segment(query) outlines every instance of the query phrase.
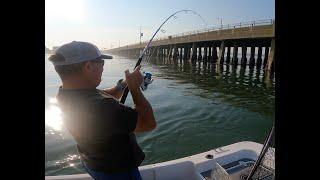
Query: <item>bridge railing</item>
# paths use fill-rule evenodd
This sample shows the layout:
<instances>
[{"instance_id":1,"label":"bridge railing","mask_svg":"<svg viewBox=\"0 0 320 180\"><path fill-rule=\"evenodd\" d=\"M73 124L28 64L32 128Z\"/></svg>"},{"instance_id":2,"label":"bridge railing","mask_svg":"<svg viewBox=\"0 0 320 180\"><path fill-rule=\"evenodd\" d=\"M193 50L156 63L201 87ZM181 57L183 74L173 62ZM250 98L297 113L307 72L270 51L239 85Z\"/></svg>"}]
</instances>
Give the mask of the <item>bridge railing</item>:
<instances>
[{"instance_id":1,"label":"bridge railing","mask_svg":"<svg viewBox=\"0 0 320 180\"><path fill-rule=\"evenodd\" d=\"M189 31L181 33L158 38L154 39L154 41L161 40L166 40L170 38L174 38L181 37L189 35L196 35L202 33L216 31L231 29L246 27L256 26L265 25L271 25L274 23L274 19L265 19L263 20L259 20L249 21L231 24L226 24L218 26L202 29L193 31ZM137 43L133 44L130 45L136 45L140 44L140 43ZM148 43L148 41L143 41L142 43Z\"/></svg>"}]
</instances>

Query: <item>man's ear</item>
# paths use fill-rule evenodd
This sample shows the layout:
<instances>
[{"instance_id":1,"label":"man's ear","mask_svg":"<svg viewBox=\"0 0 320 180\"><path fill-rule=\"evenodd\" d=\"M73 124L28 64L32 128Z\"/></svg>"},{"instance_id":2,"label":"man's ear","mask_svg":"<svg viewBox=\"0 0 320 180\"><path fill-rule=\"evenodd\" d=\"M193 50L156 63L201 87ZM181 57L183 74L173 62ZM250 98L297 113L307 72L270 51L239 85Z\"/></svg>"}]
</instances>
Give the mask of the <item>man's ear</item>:
<instances>
[{"instance_id":1,"label":"man's ear","mask_svg":"<svg viewBox=\"0 0 320 180\"><path fill-rule=\"evenodd\" d=\"M82 69L83 73L91 72L93 67L92 66L92 62L91 64L88 60L87 62L85 62Z\"/></svg>"}]
</instances>

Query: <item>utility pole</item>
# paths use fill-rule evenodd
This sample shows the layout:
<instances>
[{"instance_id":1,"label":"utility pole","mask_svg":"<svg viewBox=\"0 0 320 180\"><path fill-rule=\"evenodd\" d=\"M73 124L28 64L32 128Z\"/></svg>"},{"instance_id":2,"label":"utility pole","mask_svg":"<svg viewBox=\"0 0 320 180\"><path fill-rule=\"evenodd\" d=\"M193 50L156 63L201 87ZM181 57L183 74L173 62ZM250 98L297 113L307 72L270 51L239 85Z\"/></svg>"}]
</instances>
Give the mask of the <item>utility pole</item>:
<instances>
[{"instance_id":1,"label":"utility pole","mask_svg":"<svg viewBox=\"0 0 320 180\"><path fill-rule=\"evenodd\" d=\"M222 18L218 18L216 19L220 19L221 29L223 28L222 22Z\"/></svg>"},{"instance_id":2,"label":"utility pole","mask_svg":"<svg viewBox=\"0 0 320 180\"><path fill-rule=\"evenodd\" d=\"M141 38L143 35L143 33L141 31L141 24L140 27L140 31L139 35L140 39L140 45L141 43Z\"/></svg>"},{"instance_id":3,"label":"utility pole","mask_svg":"<svg viewBox=\"0 0 320 180\"><path fill-rule=\"evenodd\" d=\"M139 35L140 39L140 45L141 43L141 24L140 27L140 31Z\"/></svg>"}]
</instances>

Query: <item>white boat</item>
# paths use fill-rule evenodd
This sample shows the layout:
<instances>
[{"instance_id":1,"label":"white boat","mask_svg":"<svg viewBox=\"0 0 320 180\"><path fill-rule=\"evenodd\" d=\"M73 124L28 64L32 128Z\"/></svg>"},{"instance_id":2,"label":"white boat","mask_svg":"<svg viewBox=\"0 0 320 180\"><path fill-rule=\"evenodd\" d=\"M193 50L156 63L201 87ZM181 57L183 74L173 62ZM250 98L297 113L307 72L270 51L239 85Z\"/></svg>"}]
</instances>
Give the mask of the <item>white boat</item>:
<instances>
[{"instance_id":1,"label":"white boat","mask_svg":"<svg viewBox=\"0 0 320 180\"><path fill-rule=\"evenodd\" d=\"M142 166L139 169L143 180L204 180L215 179L210 176L214 172L213 177L219 176L221 178L214 178L217 179L242 180L247 178L253 166L258 158L264 145L249 141L243 141L211 150L198 154L178 159L165 162ZM274 148L268 148L271 149L271 155L264 165L262 171L259 175L259 179L274 179ZM44 177L47 180L93 180L88 174L77 174L75 175L49 176ZM215 167L215 172L211 170Z\"/></svg>"}]
</instances>

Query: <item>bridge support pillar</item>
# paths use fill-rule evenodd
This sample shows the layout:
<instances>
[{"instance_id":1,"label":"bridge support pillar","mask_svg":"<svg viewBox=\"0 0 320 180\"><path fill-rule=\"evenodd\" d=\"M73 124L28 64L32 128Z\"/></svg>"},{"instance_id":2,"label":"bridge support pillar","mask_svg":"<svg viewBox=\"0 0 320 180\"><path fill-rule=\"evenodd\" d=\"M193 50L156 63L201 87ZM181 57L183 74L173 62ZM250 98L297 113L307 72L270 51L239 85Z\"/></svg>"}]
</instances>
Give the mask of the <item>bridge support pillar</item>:
<instances>
[{"instance_id":1,"label":"bridge support pillar","mask_svg":"<svg viewBox=\"0 0 320 180\"><path fill-rule=\"evenodd\" d=\"M195 43L192 43L192 47L191 48L193 49L190 49L190 56L189 61L192 61L192 59L194 55L194 51Z\"/></svg>"},{"instance_id":2,"label":"bridge support pillar","mask_svg":"<svg viewBox=\"0 0 320 180\"><path fill-rule=\"evenodd\" d=\"M234 46L233 52L232 63L233 65L237 65L238 63L238 46L236 43Z\"/></svg>"},{"instance_id":3,"label":"bridge support pillar","mask_svg":"<svg viewBox=\"0 0 320 180\"><path fill-rule=\"evenodd\" d=\"M171 59L172 55L172 50L173 46L171 45L170 45L168 53L168 59Z\"/></svg>"},{"instance_id":4,"label":"bridge support pillar","mask_svg":"<svg viewBox=\"0 0 320 180\"><path fill-rule=\"evenodd\" d=\"M162 54L161 52L163 58L164 56L165 58L165 47L162 47Z\"/></svg>"},{"instance_id":5,"label":"bridge support pillar","mask_svg":"<svg viewBox=\"0 0 320 180\"><path fill-rule=\"evenodd\" d=\"M153 56L154 51L154 47L151 47L149 53L149 57Z\"/></svg>"},{"instance_id":6,"label":"bridge support pillar","mask_svg":"<svg viewBox=\"0 0 320 180\"><path fill-rule=\"evenodd\" d=\"M208 55L208 59L210 62L213 56L212 55L212 51L214 46L210 45L209 45L208 49L209 48Z\"/></svg>"},{"instance_id":7,"label":"bridge support pillar","mask_svg":"<svg viewBox=\"0 0 320 180\"><path fill-rule=\"evenodd\" d=\"M184 46L183 50L184 48L183 55L183 59L184 61L187 60L187 51L188 51L186 46Z\"/></svg>"},{"instance_id":8,"label":"bridge support pillar","mask_svg":"<svg viewBox=\"0 0 320 180\"><path fill-rule=\"evenodd\" d=\"M168 56L168 47L165 47L164 57L167 58Z\"/></svg>"},{"instance_id":9,"label":"bridge support pillar","mask_svg":"<svg viewBox=\"0 0 320 180\"><path fill-rule=\"evenodd\" d=\"M151 57L152 56L153 48L154 47L151 47L148 52L148 57Z\"/></svg>"},{"instance_id":10,"label":"bridge support pillar","mask_svg":"<svg viewBox=\"0 0 320 180\"><path fill-rule=\"evenodd\" d=\"M208 48L206 44L204 46L204 52L203 59L206 63L207 62L207 58L208 58L207 54L207 50Z\"/></svg>"},{"instance_id":11,"label":"bridge support pillar","mask_svg":"<svg viewBox=\"0 0 320 180\"><path fill-rule=\"evenodd\" d=\"M219 49L219 55L218 64L221 64L222 65L224 61L225 46L225 44L223 40L222 42Z\"/></svg>"},{"instance_id":12,"label":"bridge support pillar","mask_svg":"<svg viewBox=\"0 0 320 180\"><path fill-rule=\"evenodd\" d=\"M194 61L194 57L196 53L196 46L194 42L192 45L192 51L190 52L191 54L189 60L190 61Z\"/></svg>"},{"instance_id":13,"label":"bridge support pillar","mask_svg":"<svg viewBox=\"0 0 320 180\"><path fill-rule=\"evenodd\" d=\"M230 62L230 53L231 47L229 46L228 45L227 50L226 63L229 64Z\"/></svg>"},{"instance_id":14,"label":"bridge support pillar","mask_svg":"<svg viewBox=\"0 0 320 180\"><path fill-rule=\"evenodd\" d=\"M151 57L157 57L157 55L158 47L156 45L154 48L153 56Z\"/></svg>"},{"instance_id":15,"label":"bridge support pillar","mask_svg":"<svg viewBox=\"0 0 320 180\"><path fill-rule=\"evenodd\" d=\"M179 57L179 47L177 45L176 48L174 50L175 54L175 58L178 59Z\"/></svg>"},{"instance_id":16,"label":"bridge support pillar","mask_svg":"<svg viewBox=\"0 0 320 180\"><path fill-rule=\"evenodd\" d=\"M262 48L263 47L259 46L258 51L257 64L256 63L258 69L259 67L260 69L262 62Z\"/></svg>"},{"instance_id":17,"label":"bridge support pillar","mask_svg":"<svg viewBox=\"0 0 320 180\"><path fill-rule=\"evenodd\" d=\"M247 56L246 58L247 54L247 48L244 44L242 47L242 51L241 64L242 66L246 66L247 60Z\"/></svg>"},{"instance_id":18,"label":"bridge support pillar","mask_svg":"<svg viewBox=\"0 0 320 180\"><path fill-rule=\"evenodd\" d=\"M216 63L218 58L217 53L217 47L215 46L213 46L212 51L212 59L213 61L211 62Z\"/></svg>"},{"instance_id":19,"label":"bridge support pillar","mask_svg":"<svg viewBox=\"0 0 320 180\"><path fill-rule=\"evenodd\" d=\"M263 67L265 70L266 66L268 59L269 51L269 47L265 47L264 59L263 63Z\"/></svg>"},{"instance_id":20,"label":"bridge support pillar","mask_svg":"<svg viewBox=\"0 0 320 180\"><path fill-rule=\"evenodd\" d=\"M268 56L267 67L266 65L266 70L269 71L273 69L272 65L274 64L273 61L274 63L274 59L275 43L275 39L273 38L271 42L271 47L270 52Z\"/></svg>"},{"instance_id":21,"label":"bridge support pillar","mask_svg":"<svg viewBox=\"0 0 320 180\"><path fill-rule=\"evenodd\" d=\"M187 57L186 57L188 61L190 59L191 49L192 48L187 45L186 47L187 51Z\"/></svg>"},{"instance_id":22,"label":"bridge support pillar","mask_svg":"<svg viewBox=\"0 0 320 180\"><path fill-rule=\"evenodd\" d=\"M253 67L255 64L255 46L251 46L251 51L249 63L249 67Z\"/></svg>"},{"instance_id":23,"label":"bridge support pillar","mask_svg":"<svg viewBox=\"0 0 320 180\"><path fill-rule=\"evenodd\" d=\"M173 60L177 60L176 59L178 55L177 54L177 47L178 46L174 45L173 50Z\"/></svg>"},{"instance_id":24,"label":"bridge support pillar","mask_svg":"<svg viewBox=\"0 0 320 180\"><path fill-rule=\"evenodd\" d=\"M156 57L159 57L159 47L156 47Z\"/></svg>"},{"instance_id":25,"label":"bridge support pillar","mask_svg":"<svg viewBox=\"0 0 320 180\"><path fill-rule=\"evenodd\" d=\"M202 48L200 44L198 54L198 61L201 61L202 59Z\"/></svg>"}]
</instances>

